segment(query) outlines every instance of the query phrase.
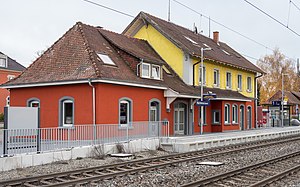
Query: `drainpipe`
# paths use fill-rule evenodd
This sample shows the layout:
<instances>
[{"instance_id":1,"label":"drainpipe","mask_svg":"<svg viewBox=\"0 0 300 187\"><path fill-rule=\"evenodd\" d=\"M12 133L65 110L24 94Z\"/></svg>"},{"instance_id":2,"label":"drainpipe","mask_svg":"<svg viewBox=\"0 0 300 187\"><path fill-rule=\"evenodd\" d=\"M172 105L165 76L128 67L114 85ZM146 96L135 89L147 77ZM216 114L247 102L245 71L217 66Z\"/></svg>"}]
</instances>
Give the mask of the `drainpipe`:
<instances>
[{"instance_id":1,"label":"drainpipe","mask_svg":"<svg viewBox=\"0 0 300 187\"><path fill-rule=\"evenodd\" d=\"M93 110L92 108L93 118L93 125L96 125L96 121L95 106L95 87L92 85L91 80L92 79L88 79L89 86L93 87L92 88L92 106Z\"/></svg>"},{"instance_id":2,"label":"drainpipe","mask_svg":"<svg viewBox=\"0 0 300 187\"><path fill-rule=\"evenodd\" d=\"M255 128L257 128L257 114L258 116L257 109L258 104L257 91L257 79L263 76L263 74L259 74L261 75L255 76L255 108L254 106L255 112Z\"/></svg>"},{"instance_id":3,"label":"drainpipe","mask_svg":"<svg viewBox=\"0 0 300 187\"><path fill-rule=\"evenodd\" d=\"M200 63L202 62L200 61L196 62L194 65L193 63L193 85L195 88L195 75L194 74L195 74L194 70L195 72L195 66Z\"/></svg>"}]
</instances>

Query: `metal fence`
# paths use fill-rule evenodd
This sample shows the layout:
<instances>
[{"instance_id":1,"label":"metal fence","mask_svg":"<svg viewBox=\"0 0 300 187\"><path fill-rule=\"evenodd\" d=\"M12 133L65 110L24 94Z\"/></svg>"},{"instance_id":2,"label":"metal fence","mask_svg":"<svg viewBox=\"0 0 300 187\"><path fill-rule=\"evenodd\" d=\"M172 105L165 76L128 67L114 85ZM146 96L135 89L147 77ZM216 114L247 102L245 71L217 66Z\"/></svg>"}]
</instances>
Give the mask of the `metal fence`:
<instances>
[{"instance_id":1,"label":"metal fence","mask_svg":"<svg viewBox=\"0 0 300 187\"><path fill-rule=\"evenodd\" d=\"M60 150L89 145L123 142L142 138L159 137L169 137L169 121L148 122L133 122L129 124L125 124L121 125L117 124L82 125L75 125L71 127L50 128L28 129L16 129L10 130L4 129L0 130L0 155L4 156L25 153L43 152Z\"/></svg>"}]
</instances>

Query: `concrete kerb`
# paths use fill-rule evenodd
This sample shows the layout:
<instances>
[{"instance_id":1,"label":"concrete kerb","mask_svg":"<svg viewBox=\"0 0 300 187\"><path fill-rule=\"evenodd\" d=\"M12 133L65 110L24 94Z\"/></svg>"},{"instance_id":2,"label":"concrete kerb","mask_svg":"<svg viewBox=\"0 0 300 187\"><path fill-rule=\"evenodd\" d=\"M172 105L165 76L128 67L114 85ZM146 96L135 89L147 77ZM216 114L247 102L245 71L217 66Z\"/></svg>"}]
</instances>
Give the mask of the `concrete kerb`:
<instances>
[{"instance_id":1,"label":"concrete kerb","mask_svg":"<svg viewBox=\"0 0 300 187\"><path fill-rule=\"evenodd\" d=\"M10 157L4 157L0 158L0 171L6 171L14 169L40 165L47 164L59 161L74 159L79 158L90 157L92 156L92 152L95 146L100 146L96 145L94 146L86 146L78 147L70 149L53 152L49 152L37 154L23 154L17 155ZM160 142L158 138L151 138L145 139L134 140L127 142L123 142L121 143L127 152L132 153L148 150L156 150L159 146L159 142ZM103 153L108 154L117 153L116 144L103 144Z\"/></svg>"}]
</instances>

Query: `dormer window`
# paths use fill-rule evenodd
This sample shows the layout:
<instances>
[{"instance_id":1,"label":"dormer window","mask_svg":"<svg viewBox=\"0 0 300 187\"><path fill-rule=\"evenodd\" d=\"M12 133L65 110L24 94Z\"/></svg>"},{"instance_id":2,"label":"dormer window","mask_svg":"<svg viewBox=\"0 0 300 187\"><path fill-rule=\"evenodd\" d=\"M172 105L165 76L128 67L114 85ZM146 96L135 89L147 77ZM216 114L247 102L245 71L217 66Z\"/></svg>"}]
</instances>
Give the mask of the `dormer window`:
<instances>
[{"instance_id":1,"label":"dormer window","mask_svg":"<svg viewBox=\"0 0 300 187\"><path fill-rule=\"evenodd\" d=\"M160 66L156 65L152 65L152 73L151 71L152 75L152 78L155 79L160 79L160 74L161 76L160 70Z\"/></svg>"},{"instance_id":2,"label":"dormer window","mask_svg":"<svg viewBox=\"0 0 300 187\"><path fill-rule=\"evenodd\" d=\"M142 63L142 77L145 78L150 78L150 64Z\"/></svg>"},{"instance_id":3,"label":"dormer window","mask_svg":"<svg viewBox=\"0 0 300 187\"><path fill-rule=\"evenodd\" d=\"M1 55L0 60L0 67L2 67L6 68L7 66L7 58L6 57L2 57Z\"/></svg>"},{"instance_id":4,"label":"dormer window","mask_svg":"<svg viewBox=\"0 0 300 187\"><path fill-rule=\"evenodd\" d=\"M97 53L99 54L97 54L98 56L104 64L111 65L116 65L113 61L108 55L104 54Z\"/></svg>"},{"instance_id":5,"label":"dormer window","mask_svg":"<svg viewBox=\"0 0 300 187\"><path fill-rule=\"evenodd\" d=\"M151 64L147 63L142 63L141 66L141 77L144 78L148 78L160 80L161 78L161 67L158 65Z\"/></svg>"}]
</instances>

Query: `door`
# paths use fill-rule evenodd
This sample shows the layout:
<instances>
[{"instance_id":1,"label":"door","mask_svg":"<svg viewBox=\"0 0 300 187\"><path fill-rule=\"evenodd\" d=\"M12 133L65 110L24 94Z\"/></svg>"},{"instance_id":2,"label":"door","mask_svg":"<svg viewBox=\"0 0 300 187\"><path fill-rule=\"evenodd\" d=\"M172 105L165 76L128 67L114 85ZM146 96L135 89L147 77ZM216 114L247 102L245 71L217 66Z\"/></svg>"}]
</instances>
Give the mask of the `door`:
<instances>
[{"instance_id":1,"label":"door","mask_svg":"<svg viewBox=\"0 0 300 187\"><path fill-rule=\"evenodd\" d=\"M175 122L174 126L175 134L179 134L182 135L184 134L185 118L185 109L183 108L175 108L174 112L175 118Z\"/></svg>"},{"instance_id":2,"label":"door","mask_svg":"<svg viewBox=\"0 0 300 187\"><path fill-rule=\"evenodd\" d=\"M240 115L239 113L240 119L239 123L240 125L240 130L244 130L244 112L245 110L243 105L241 105L240 108Z\"/></svg>"},{"instance_id":3,"label":"door","mask_svg":"<svg viewBox=\"0 0 300 187\"><path fill-rule=\"evenodd\" d=\"M247 109L247 123L248 129L251 129L252 127L252 110L251 106L248 106Z\"/></svg>"},{"instance_id":4,"label":"door","mask_svg":"<svg viewBox=\"0 0 300 187\"><path fill-rule=\"evenodd\" d=\"M159 121L159 103L155 101L154 101L150 103L149 114L149 135L152 136L158 136L160 135L159 124L160 126Z\"/></svg>"}]
</instances>

